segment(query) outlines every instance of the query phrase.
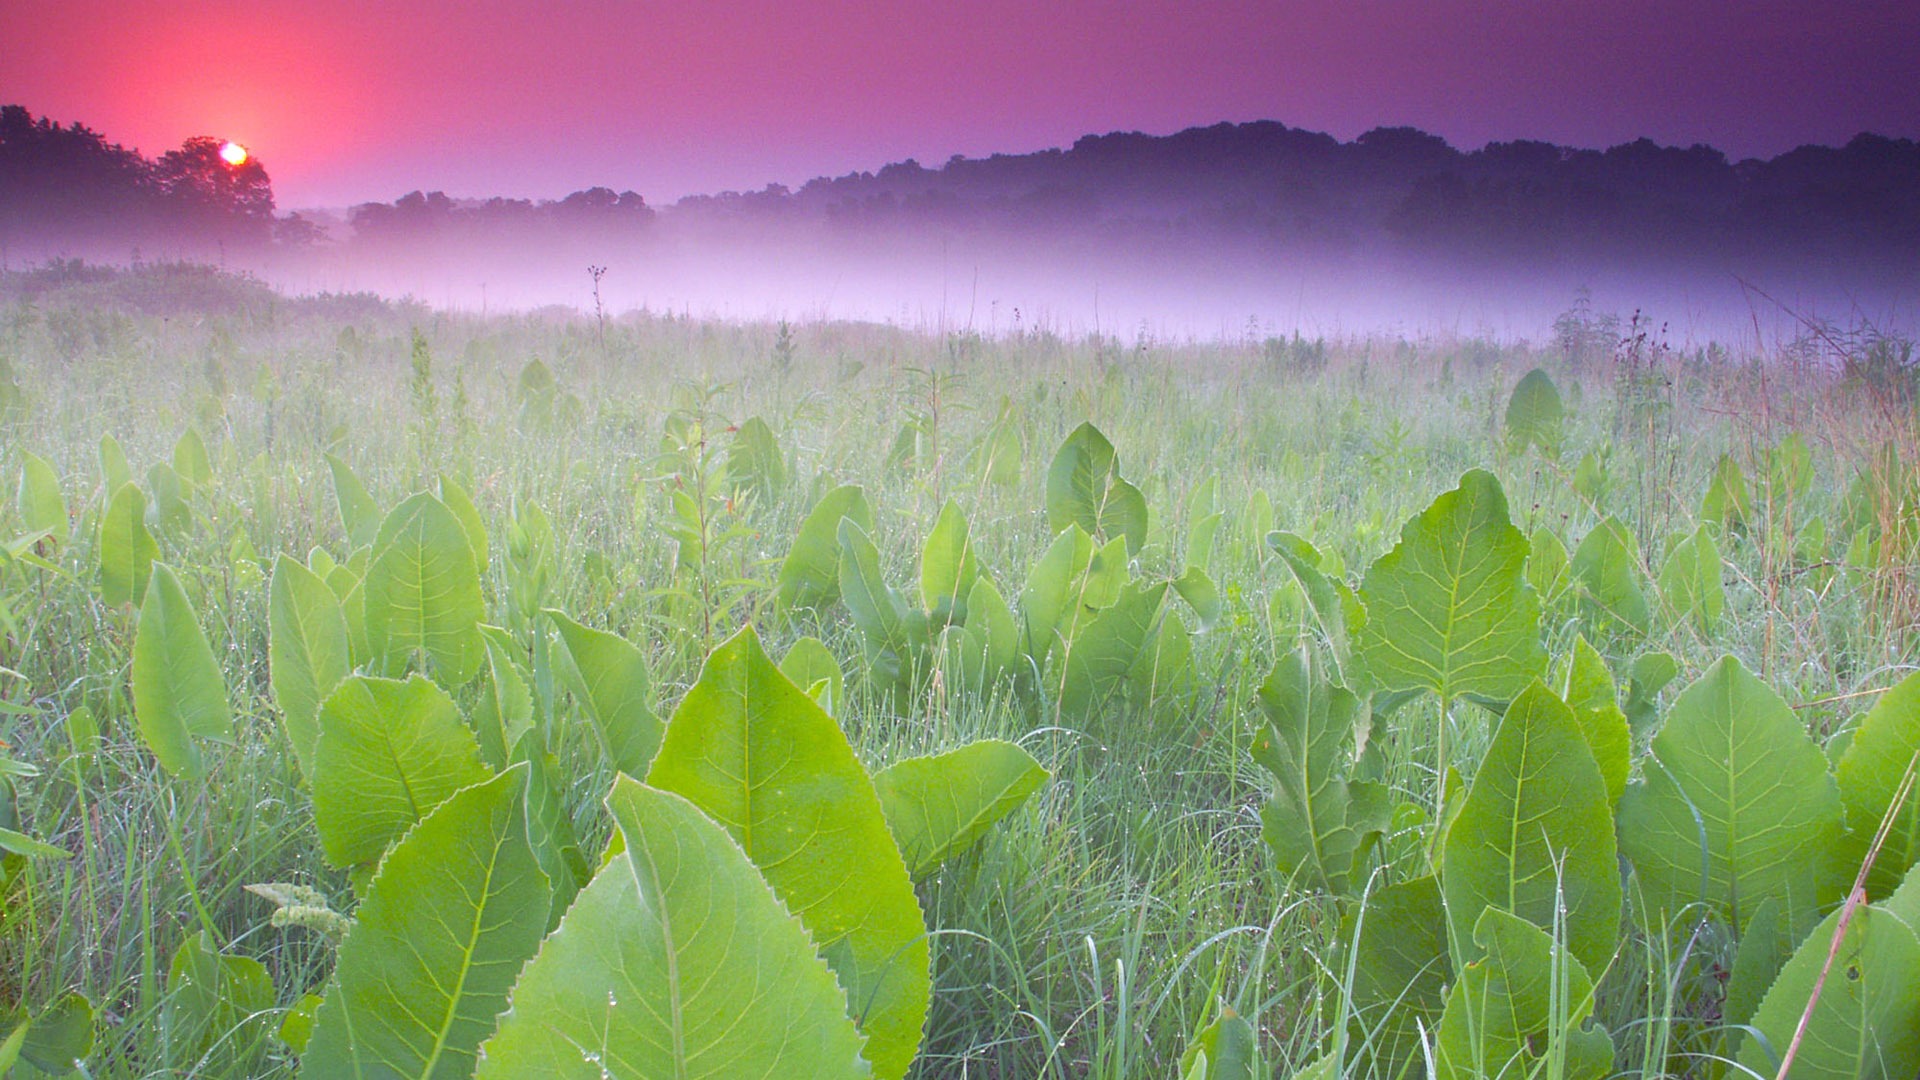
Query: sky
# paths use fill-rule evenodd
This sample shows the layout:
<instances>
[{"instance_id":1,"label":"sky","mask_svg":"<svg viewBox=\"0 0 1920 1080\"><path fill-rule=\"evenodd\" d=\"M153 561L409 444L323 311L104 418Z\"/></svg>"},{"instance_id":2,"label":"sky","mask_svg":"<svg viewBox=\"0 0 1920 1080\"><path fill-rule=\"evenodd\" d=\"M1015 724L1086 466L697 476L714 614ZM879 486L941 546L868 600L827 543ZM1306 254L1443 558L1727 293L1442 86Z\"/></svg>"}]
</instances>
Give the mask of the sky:
<instances>
[{"instance_id":1,"label":"sky","mask_svg":"<svg viewBox=\"0 0 1920 1080\"><path fill-rule=\"evenodd\" d=\"M1301 0L1297 2L1027 2L735 0L717 3L483 0L439 4L270 0L0 0L9 43L0 49L0 99L65 122L76 120L153 156L201 133L247 144L271 173L280 207L341 206L423 190L552 198L593 184L638 191L657 205L688 194L798 183L914 157L922 162L1067 145L1083 134L1269 119L1349 138L1377 125L1417 125L1467 149L1513 137L1599 147L1647 136L1666 144L1713 143L1734 157L1769 156L1808 142L1839 144L1861 131L1920 138L1920 3L1622 0L1557 4L1504 0Z\"/></svg>"}]
</instances>

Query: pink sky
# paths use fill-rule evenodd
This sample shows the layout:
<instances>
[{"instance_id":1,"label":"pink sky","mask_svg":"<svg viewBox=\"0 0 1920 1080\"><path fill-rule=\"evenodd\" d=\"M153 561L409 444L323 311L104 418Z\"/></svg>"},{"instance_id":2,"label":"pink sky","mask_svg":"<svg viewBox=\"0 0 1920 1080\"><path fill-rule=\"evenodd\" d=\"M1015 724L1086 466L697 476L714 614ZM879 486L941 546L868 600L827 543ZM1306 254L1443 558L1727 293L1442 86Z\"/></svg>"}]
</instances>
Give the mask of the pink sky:
<instances>
[{"instance_id":1,"label":"pink sky","mask_svg":"<svg viewBox=\"0 0 1920 1080\"><path fill-rule=\"evenodd\" d=\"M1840 143L1861 130L1920 137L1920 5L1909 0L1818 5L1771 0L1541 4L1484 0L1304 0L1298 3L1061 2L673 3L471 1L458 4L298 3L281 0L7 0L0 100L92 127L151 156L199 133L247 142L271 172L283 208L392 198L412 189L550 197L593 184L635 189L657 204L690 193L805 181L913 156L932 166L957 153L1025 152L1116 129L1162 133L1223 120L1272 119L1349 138L1375 125L1410 123L1465 147L1521 136L1598 147L1646 135L1667 143L1711 142L1737 156L1774 154L1805 142Z\"/></svg>"}]
</instances>

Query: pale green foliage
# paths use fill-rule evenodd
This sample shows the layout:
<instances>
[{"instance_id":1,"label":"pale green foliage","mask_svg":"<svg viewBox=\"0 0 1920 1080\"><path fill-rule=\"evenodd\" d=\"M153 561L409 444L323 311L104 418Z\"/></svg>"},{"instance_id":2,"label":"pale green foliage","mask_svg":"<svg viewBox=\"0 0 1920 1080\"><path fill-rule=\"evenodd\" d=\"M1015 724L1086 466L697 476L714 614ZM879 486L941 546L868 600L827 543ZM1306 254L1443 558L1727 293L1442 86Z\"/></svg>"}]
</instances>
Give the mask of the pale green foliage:
<instances>
[{"instance_id":1,"label":"pale green foliage","mask_svg":"<svg viewBox=\"0 0 1920 1080\"><path fill-rule=\"evenodd\" d=\"M867 1043L865 1054L879 1077L903 1077L917 1050L930 996L929 951L919 905L870 780L832 718L776 668L749 627L713 650L697 682L675 710L649 775L649 785L684 796L726 829L786 906L797 913L843 987Z\"/></svg>"},{"instance_id":2,"label":"pale green foliage","mask_svg":"<svg viewBox=\"0 0 1920 1080\"><path fill-rule=\"evenodd\" d=\"M1579 590L1581 610L1590 632L1596 634L1644 634L1650 626L1651 610L1641 585L1644 576L1640 568L1638 546L1626 526L1617 518L1609 517L1588 533L1575 550L1571 563L1572 578Z\"/></svg>"},{"instance_id":3,"label":"pale green foliage","mask_svg":"<svg viewBox=\"0 0 1920 1080\"><path fill-rule=\"evenodd\" d=\"M1369 568L1359 594L1367 612L1356 650L1372 679L1385 690L1428 689L1448 701L1469 693L1503 701L1511 698L1545 670L1546 655L1539 639L1539 601L1524 577L1529 541L1509 520L1505 496L1495 477L1474 469L1463 476L1459 487L1440 496L1430 507L1407 523L1396 546Z\"/></svg>"},{"instance_id":4,"label":"pale green foliage","mask_svg":"<svg viewBox=\"0 0 1920 1080\"><path fill-rule=\"evenodd\" d=\"M133 651L132 677L135 711L142 735L162 767L179 779L197 779L204 768L197 740L231 741L232 719L225 680L178 577L165 564L155 564L142 605Z\"/></svg>"},{"instance_id":5,"label":"pale green foliage","mask_svg":"<svg viewBox=\"0 0 1920 1080\"><path fill-rule=\"evenodd\" d=\"M1445 909L1438 881L1430 875L1390 885L1371 894L1364 908L1351 905L1342 922L1341 938L1355 949L1355 968L1348 1001L1353 1011L1352 1042L1367 1047L1374 1065L1392 1075L1407 1064L1421 1062L1421 1041L1436 1027L1452 977Z\"/></svg>"},{"instance_id":6,"label":"pale green foliage","mask_svg":"<svg viewBox=\"0 0 1920 1080\"><path fill-rule=\"evenodd\" d=\"M350 548L357 549L372 545L378 536L382 517L378 505L372 498L363 484L346 463L331 453L325 459L330 471L338 514Z\"/></svg>"},{"instance_id":7,"label":"pale green foliage","mask_svg":"<svg viewBox=\"0 0 1920 1080\"><path fill-rule=\"evenodd\" d=\"M786 461L772 428L761 418L756 416L748 419L738 426L729 445L726 466L726 476L730 482L764 500L776 499L785 488L787 481Z\"/></svg>"},{"instance_id":8,"label":"pale green foliage","mask_svg":"<svg viewBox=\"0 0 1920 1080\"><path fill-rule=\"evenodd\" d=\"M109 606L129 605L145 594L153 561L158 557L159 550L145 523L146 496L135 484L127 483L115 490L101 523L100 583L102 600Z\"/></svg>"},{"instance_id":9,"label":"pale green foliage","mask_svg":"<svg viewBox=\"0 0 1920 1080\"><path fill-rule=\"evenodd\" d=\"M1479 915L1472 941L1482 958L1466 966L1448 998L1436 1036L1437 1076L1443 1080L1518 1080L1534 1075L1550 1055L1564 1063L1557 1074L1568 1080L1599 1080L1611 1073L1614 1049L1607 1031L1587 1022L1593 1008L1591 977L1580 961L1566 952L1547 931L1506 912L1491 907Z\"/></svg>"},{"instance_id":10,"label":"pale green foliage","mask_svg":"<svg viewBox=\"0 0 1920 1080\"><path fill-rule=\"evenodd\" d=\"M1262 836L1273 851L1279 870L1300 887L1348 894L1364 881L1363 861L1388 825L1392 797L1385 785L1350 779L1357 740L1368 721L1366 707L1353 693L1316 676L1309 653L1302 651L1282 657L1260 689L1258 698L1266 722L1254 739L1250 753L1275 778L1275 793L1262 810Z\"/></svg>"},{"instance_id":11,"label":"pale green foliage","mask_svg":"<svg viewBox=\"0 0 1920 1080\"><path fill-rule=\"evenodd\" d=\"M536 1076L565 1080L780 1080L787 1077L854 1078L869 1075L859 1035L846 1015L848 1004L804 928L768 887L735 840L687 800L620 776L606 801L621 839L616 853L588 885L521 975L496 1033L483 1045L477 1076L483 1080L515 1080Z\"/></svg>"},{"instance_id":12,"label":"pale green foliage","mask_svg":"<svg viewBox=\"0 0 1920 1080\"><path fill-rule=\"evenodd\" d=\"M1145 544L1148 527L1148 509L1140 489L1120 477L1119 459L1112 444L1090 421L1073 430L1057 451L1047 472L1046 503L1049 527L1057 533L1074 524L1092 536L1105 539L1125 536L1129 553L1138 551Z\"/></svg>"},{"instance_id":13,"label":"pale green foliage","mask_svg":"<svg viewBox=\"0 0 1920 1080\"><path fill-rule=\"evenodd\" d=\"M1580 725L1606 786L1608 806L1616 804L1624 792L1631 768L1632 738L1627 719L1618 702L1616 687L1603 657L1582 637L1576 637L1572 650L1556 664L1554 683L1562 700L1569 706Z\"/></svg>"},{"instance_id":14,"label":"pale green foliage","mask_svg":"<svg viewBox=\"0 0 1920 1080\"><path fill-rule=\"evenodd\" d=\"M1565 412L1558 389L1545 370L1534 368L1522 377L1512 392L1505 414L1505 421L1509 442L1519 450L1524 450L1530 445L1537 446L1547 458L1557 458L1562 441Z\"/></svg>"},{"instance_id":15,"label":"pale green foliage","mask_svg":"<svg viewBox=\"0 0 1920 1080\"><path fill-rule=\"evenodd\" d=\"M921 877L977 842L992 825L1016 809L1049 780L1049 775L1032 756L1013 743L985 739L942 754L901 760L874 774L873 782L887 825L913 877Z\"/></svg>"},{"instance_id":16,"label":"pale green foliage","mask_svg":"<svg viewBox=\"0 0 1920 1080\"><path fill-rule=\"evenodd\" d=\"M1766 1077L1778 1070L1778 1057L1791 1042L1813 995L1815 982L1832 955L1832 962L1789 1074L1795 1080L1855 1080L1859 1078L1908 1078L1920 1070L1920 943L1910 922L1885 906L1857 908L1835 950L1839 911L1828 916L1803 939L1753 1015L1752 1026L1765 1040L1748 1037L1740 1041L1738 1062Z\"/></svg>"},{"instance_id":17,"label":"pale green foliage","mask_svg":"<svg viewBox=\"0 0 1920 1080\"><path fill-rule=\"evenodd\" d=\"M485 650L477 626L486 616L471 544L457 516L435 497L421 492L404 501L381 523L361 589L368 649L389 675L401 673L417 652L431 659L434 678L455 688L474 678L484 660Z\"/></svg>"},{"instance_id":18,"label":"pale green foliage","mask_svg":"<svg viewBox=\"0 0 1920 1080\"><path fill-rule=\"evenodd\" d=\"M48 533L56 542L64 544L68 537L70 524L58 474L48 461L31 453L23 453L20 479L16 491L15 504L20 520L28 533Z\"/></svg>"},{"instance_id":19,"label":"pale green foliage","mask_svg":"<svg viewBox=\"0 0 1920 1080\"><path fill-rule=\"evenodd\" d=\"M171 960L167 985L166 1016L168 1064L187 1075L215 1080L244 1080L251 1075L265 1051L275 997L271 976L260 962L248 956L222 954L205 932L187 937Z\"/></svg>"},{"instance_id":20,"label":"pale green foliage","mask_svg":"<svg viewBox=\"0 0 1920 1080\"><path fill-rule=\"evenodd\" d=\"M1703 633L1711 634L1726 609L1720 554L1708 529L1705 525L1673 547L1661 569L1658 585L1666 604L1676 619L1689 620Z\"/></svg>"},{"instance_id":21,"label":"pale green foliage","mask_svg":"<svg viewBox=\"0 0 1920 1080\"><path fill-rule=\"evenodd\" d=\"M1232 1010L1227 1008L1221 1016L1197 1034L1181 1058L1183 1076L1206 1080L1253 1080L1262 1075L1257 1036L1251 1024Z\"/></svg>"},{"instance_id":22,"label":"pale green foliage","mask_svg":"<svg viewBox=\"0 0 1920 1080\"><path fill-rule=\"evenodd\" d=\"M558 611L548 609L545 613L557 628L565 662L560 666L579 706L586 712L610 765L635 778L644 774L660 744L662 726L652 706L652 683L645 659L638 648L614 634L583 627Z\"/></svg>"},{"instance_id":23,"label":"pale green foliage","mask_svg":"<svg viewBox=\"0 0 1920 1080\"><path fill-rule=\"evenodd\" d=\"M781 605L792 608L824 607L840 597L840 529L842 519L849 520L867 532L873 529L873 515L863 490L859 486L847 485L831 490L817 502L804 521L781 566L777 581L777 594Z\"/></svg>"},{"instance_id":24,"label":"pale green foliage","mask_svg":"<svg viewBox=\"0 0 1920 1080\"><path fill-rule=\"evenodd\" d=\"M1884 694L1861 722L1837 767L1838 787L1851 831L1840 864L1859 865L1876 830L1891 808L1902 779L1920 752L1920 675L1910 675ZM1920 863L1920 799L1909 798L1902 804L1876 860L1868 884L1869 896L1886 897L1916 863Z\"/></svg>"},{"instance_id":25,"label":"pale green foliage","mask_svg":"<svg viewBox=\"0 0 1920 1080\"><path fill-rule=\"evenodd\" d=\"M346 621L336 597L320 577L296 560L284 555L276 559L270 590L270 638L269 653L271 688L302 774L311 779L320 703L351 670L351 653Z\"/></svg>"}]
</instances>

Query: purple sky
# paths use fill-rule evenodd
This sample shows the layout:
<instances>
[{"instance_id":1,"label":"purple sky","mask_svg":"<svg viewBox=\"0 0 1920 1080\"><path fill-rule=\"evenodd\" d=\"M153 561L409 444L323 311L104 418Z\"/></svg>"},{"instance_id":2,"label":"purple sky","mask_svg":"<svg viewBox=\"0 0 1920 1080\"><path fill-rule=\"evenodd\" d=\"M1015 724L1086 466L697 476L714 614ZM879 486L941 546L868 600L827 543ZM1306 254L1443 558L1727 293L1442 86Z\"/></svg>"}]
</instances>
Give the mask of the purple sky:
<instances>
[{"instance_id":1,"label":"purple sky","mask_svg":"<svg viewBox=\"0 0 1920 1080\"><path fill-rule=\"evenodd\" d=\"M1920 137L1920 2L1542 2L1476 0L1308 0L1296 3L1059 2L912 0L831 5L784 0L689 3L484 1L432 4L264 0L6 0L0 100L92 127L152 155L203 132L247 142L271 172L283 208L392 198L416 188L553 197L593 183L638 190L650 200L870 168L911 155L932 166L952 155L1029 151L1116 129L1162 133L1223 120L1272 119L1349 138L1377 124L1414 124L1469 149L1490 140L1526 137L1599 147L1646 135L1667 143L1711 142L1735 156L1771 155L1805 142L1840 143L1861 130Z\"/></svg>"}]
</instances>

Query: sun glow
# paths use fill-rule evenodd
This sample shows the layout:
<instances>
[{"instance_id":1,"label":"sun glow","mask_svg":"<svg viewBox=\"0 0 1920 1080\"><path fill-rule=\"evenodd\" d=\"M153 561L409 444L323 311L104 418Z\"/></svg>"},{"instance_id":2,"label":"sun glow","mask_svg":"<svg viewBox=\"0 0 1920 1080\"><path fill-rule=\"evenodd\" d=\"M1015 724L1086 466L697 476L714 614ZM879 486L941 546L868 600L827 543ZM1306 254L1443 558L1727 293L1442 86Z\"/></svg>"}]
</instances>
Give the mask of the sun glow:
<instances>
[{"instance_id":1,"label":"sun glow","mask_svg":"<svg viewBox=\"0 0 1920 1080\"><path fill-rule=\"evenodd\" d=\"M229 166L238 167L244 165L250 156L247 149L236 142L228 141L219 149L220 156Z\"/></svg>"}]
</instances>

